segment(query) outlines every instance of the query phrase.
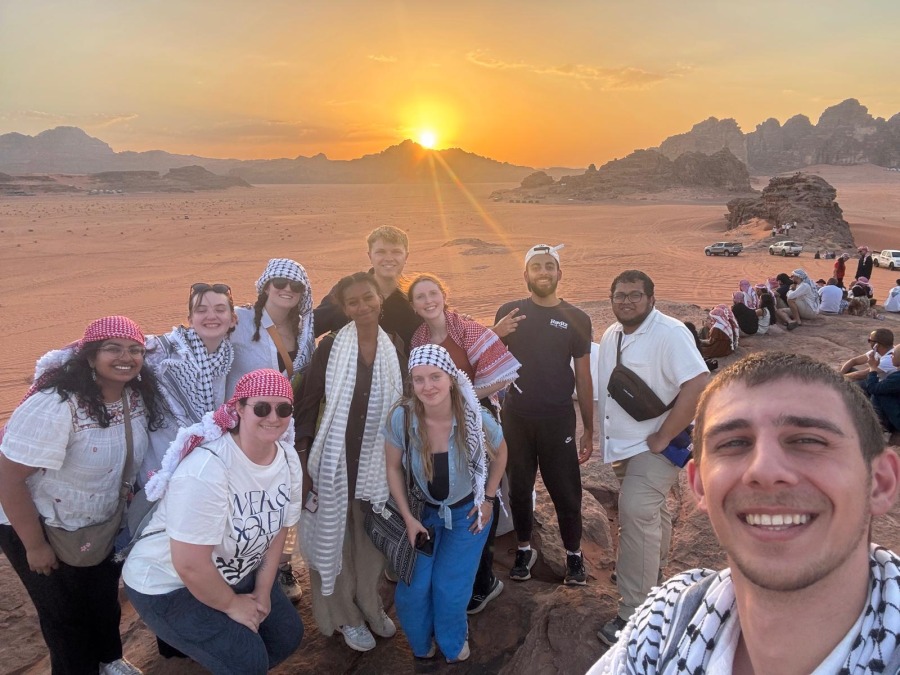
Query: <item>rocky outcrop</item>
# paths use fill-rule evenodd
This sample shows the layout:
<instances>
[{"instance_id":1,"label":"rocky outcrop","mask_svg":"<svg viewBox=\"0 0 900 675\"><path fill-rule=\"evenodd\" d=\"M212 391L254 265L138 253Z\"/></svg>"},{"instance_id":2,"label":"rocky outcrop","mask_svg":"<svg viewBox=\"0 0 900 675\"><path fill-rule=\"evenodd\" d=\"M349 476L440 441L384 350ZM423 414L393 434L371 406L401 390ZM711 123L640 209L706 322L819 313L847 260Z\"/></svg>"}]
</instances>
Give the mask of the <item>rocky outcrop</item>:
<instances>
[{"instance_id":1,"label":"rocky outcrop","mask_svg":"<svg viewBox=\"0 0 900 675\"><path fill-rule=\"evenodd\" d=\"M583 174L566 176L555 182L549 182L538 173L527 177L518 189L494 191L492 199L539 199L548 198L582 200L586 201L618 198L641 193L655 193L678 188L706 188L726 192L752 193L747 167L727 149L723 148L711 155L693 152L683 154L673 161L657 150L638 150L624 158L611 161L598 169L591 165Z\"/></svg>"},{"instance_id":2,"label":"rocky outcrop","mask_svg":"<svg viewBox=\"0 0 900 675\"><path fill-rule=\"evenodd\" d=\"M670 137L661 144L659 150L672 160L688 152L699 152L710 154L723 147L727 147L755 173L778 173L818 164L851 164L870 163L886 167L900 167L900 113L889 120L873 117L857 99L848 99L824 110L815 126L805 115L797 115L789 119L782 125L773 117L756 126L755 131L743 134L734 119L719 120L712 117L694 126L690 132Z\"/></svg>"},{"instance_id":3,"label":"rocky outcrop","mask_svg":"<svg viewBox=\"0 0 900 675\"><path fill-rule=\"evenodd\" d=\"M670 159L674 160L687 152L696 152L708 155L713 155L724 148L728 148L732 154L742 162L747 164L747 150L744 135L736 121L732 118L720 120L714 117L710 118L693 126L690 132L669 137L659 146L659 151Z\"/></svg>"},{"instance_id":4,"label":"rocky outcrop","mask_svg":"<svg viewBox=\"0 0 900 675\"><path fill-rule=\"evenodd\" d=\"M97 190L109 190L127 192L191 192L201 190L219 190L234 187L251 187L247 182L237 177L217 175L199 166L190 166L173 169L161 176L157 171L136 171L100 172L91 176Z\"/></svg>"},{"instance_id":5,"label":"rocky outcrop","mask_svg":"<svg viewBox=\"0 0 900 675\"><path fill-rule=\"evenodd\" d=\"M682 154L673 162L675 175L675 180L678 185L688 187L712 187L735 192L749 192L751 188L749 180L749 175L746 165L726 147L708 156L698 152L690 152Z\"/></svg>"},{"instance_id":6,"label":"rocky outcrop","mask_svg":"<svg viewBox=\"0 0 900 675\"><path fill-rule=\"evenodd\" d=\"M537 171L523 179L521 185L524 188L538 188L554 184L554 179L544 171Z\"/></svg>"},{"instance_id":7,"label":"rocky outcrop","mask_svg":"<svg viewBox=\"0 0 900 675\"><path fill-rule=\"evenodd\" d=\"M728 202L728 229L734 229L754 219L763 220L765 228L790 222L797 223L788 238L798 240L806 247L821 246L827 249L850 249L855 246L848 222L844 219L842 210L836 201L836 189L819 176L799 172L790 176L773 178L758 198L737 198Z\"/></svg>"}]
</instances>

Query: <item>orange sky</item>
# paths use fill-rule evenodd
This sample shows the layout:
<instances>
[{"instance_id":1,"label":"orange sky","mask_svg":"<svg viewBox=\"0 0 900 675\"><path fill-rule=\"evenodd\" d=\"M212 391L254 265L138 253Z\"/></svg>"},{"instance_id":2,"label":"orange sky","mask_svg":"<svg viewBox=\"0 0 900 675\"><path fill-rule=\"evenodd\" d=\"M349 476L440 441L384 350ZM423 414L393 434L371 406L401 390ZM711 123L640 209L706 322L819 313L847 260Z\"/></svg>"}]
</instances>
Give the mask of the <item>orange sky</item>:
<instances>
[{"instance_id":1,"label":"orange sky","mask_svg":"<svg viewBox=\"0 0 900 675\"><path fill-rule=\"evenodd\" d=\"M120 150L156 149L214 157L265 158L325 153L333 159L358 157L432 130L440 147L456 147L520 165L580 167L623 156L636 147L649 147L707 117L734 117L746 132L770 116L783 120L799 112L816 121L824 108L854 96L878 117L900 113L900 72L896 32L900 22L900 4L894 0L817 0L736 2L648 0L571 0L561 3L504 0L448 3L332 0L328 2L144 0L140 2L33 0L0 3L0 131L33 134L58 125L76 125Z\"/></svg>"}]
</instances>

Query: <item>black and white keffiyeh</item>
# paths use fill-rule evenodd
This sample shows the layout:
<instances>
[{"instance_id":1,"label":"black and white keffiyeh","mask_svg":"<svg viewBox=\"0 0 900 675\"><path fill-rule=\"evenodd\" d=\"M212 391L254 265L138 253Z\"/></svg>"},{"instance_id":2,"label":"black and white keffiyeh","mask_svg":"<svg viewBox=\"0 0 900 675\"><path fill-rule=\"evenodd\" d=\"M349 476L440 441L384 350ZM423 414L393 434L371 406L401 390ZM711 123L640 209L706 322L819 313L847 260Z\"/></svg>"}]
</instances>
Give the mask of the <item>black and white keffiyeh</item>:
<instances>
[{"instance_id":1,"label":"black and white keffiyeh","mask_svg":"<svg viewBox=\"0 0 900 675\"><path fill-rule=\"evenodd\" d=\"M730 569L719 572L697 569L676 576L657 589L635 613L624 628L616 645L610 649L590 671L590 675L674 675L680 673L705 673L714 650L727 627L739 621ZM839 673L850 675L873 675L883 672L900 645L900 559L892 551L871 544L869 557L870 575L869 599L863 614L861 626L852 643L850 652ZM690 588L703 584L703 594L695 607L686 608ZM693 612L684 628L678 631L673 628L683 611Z\"/></svg>"},{"instance_id":2,"label":"black and white keffiyeh","mask_svg":"<svg viewBox=\"0 0 900 675\"><path fill-rule=\"evenodd\" d=\"M445 348L434 344L426 344L411 350L408 366L409 373L417 366L427 365L439 368L448 374L456 383L465 402L465 430L467 463L471 477L475 505L480 506L484 500L487 475L487 454L480 406L472 384L467 375L456 366ZM482 526L480 508L478 514L478 526Z\"/></svg>"},{"instance_id":3,"label":"black and white keffiyeh","mask_svg":"<svg viewBox=\"0 0 900 675\"><path fill-rule=\"evenodd\" d=\"M214 383L217 378L224 377L230 369L234 358L233 347L227 336L214 353L210 354L201 339L193 328L177 327L166 337L173 343L178 356L166 360L165 365L180 389L186 395L182 398L190 402L197 419L216 407Z\"/></svg>"},{"instance_id":4,"label":"black and white keffiyeh","mask_svg":"<svg viewBox=\"0 0 900 675\"><path fill-rule=\"evenodd\" d=\"M315 347L315 337L313 321L313 295L308 275L304 267L293 260L284 258L270 259L263 273L256 282L257 295L261 293L269 281L276 278L282 278L297 282L302 283L305 289L300 299L299 308L300 319L298 327L297 354L293 363L294 372L300 372L305 369L311 360Z\"/></svg>"}]
</instances>

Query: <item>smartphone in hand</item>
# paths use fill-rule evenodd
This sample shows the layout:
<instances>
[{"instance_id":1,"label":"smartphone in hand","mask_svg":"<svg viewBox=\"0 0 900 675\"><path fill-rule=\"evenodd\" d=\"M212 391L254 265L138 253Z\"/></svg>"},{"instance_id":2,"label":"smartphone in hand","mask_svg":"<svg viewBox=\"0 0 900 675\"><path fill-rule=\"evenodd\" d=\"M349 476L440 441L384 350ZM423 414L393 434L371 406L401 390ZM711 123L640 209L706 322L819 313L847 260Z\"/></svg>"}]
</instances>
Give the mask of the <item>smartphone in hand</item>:
<instances>
[{"instance_id":1,"label":"smartphone in hand","mask_svg":"<svg viewBox=\"0 0 900 675\"><path fill-rule=\"evenodd\" d=\"M416 537L416 542L415 547L417 551L428 556L433 556L434 540L434 527L427 527L427 533L419 532Z\"/></svg>"}]
</instances>

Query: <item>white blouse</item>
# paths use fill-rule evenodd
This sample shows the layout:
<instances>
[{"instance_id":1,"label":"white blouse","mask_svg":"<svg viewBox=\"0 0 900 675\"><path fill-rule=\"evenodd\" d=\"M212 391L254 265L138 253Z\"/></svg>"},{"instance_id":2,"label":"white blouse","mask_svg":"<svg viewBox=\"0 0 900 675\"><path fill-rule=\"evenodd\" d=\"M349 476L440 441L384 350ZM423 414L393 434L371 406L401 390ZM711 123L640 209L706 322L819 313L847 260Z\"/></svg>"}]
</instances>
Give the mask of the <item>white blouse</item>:
<instances>
[{"instance_id":1,"label":"white blouse","mask_svg":"<svg viewBox=\"0 0 900 675\"><path fill-rule=\"evenodd\" d=\"M116 511L126 455L126 444L122 401L105 404L112 417L109 428L102 428L72 396L63 401L55 390L37 392L20 405L12 414L0 447L0 452L10 460L26 466L38 468L26 481L39 514L51 526L72 530L108 520ZM128 389L134 448L133 466L136 473L143 460L149 442L147 414L140 393ZM0 524L10 524L8 519L0 506ZM134 473L126 479L134 481Z\"/></svg>"}]
</instances>

